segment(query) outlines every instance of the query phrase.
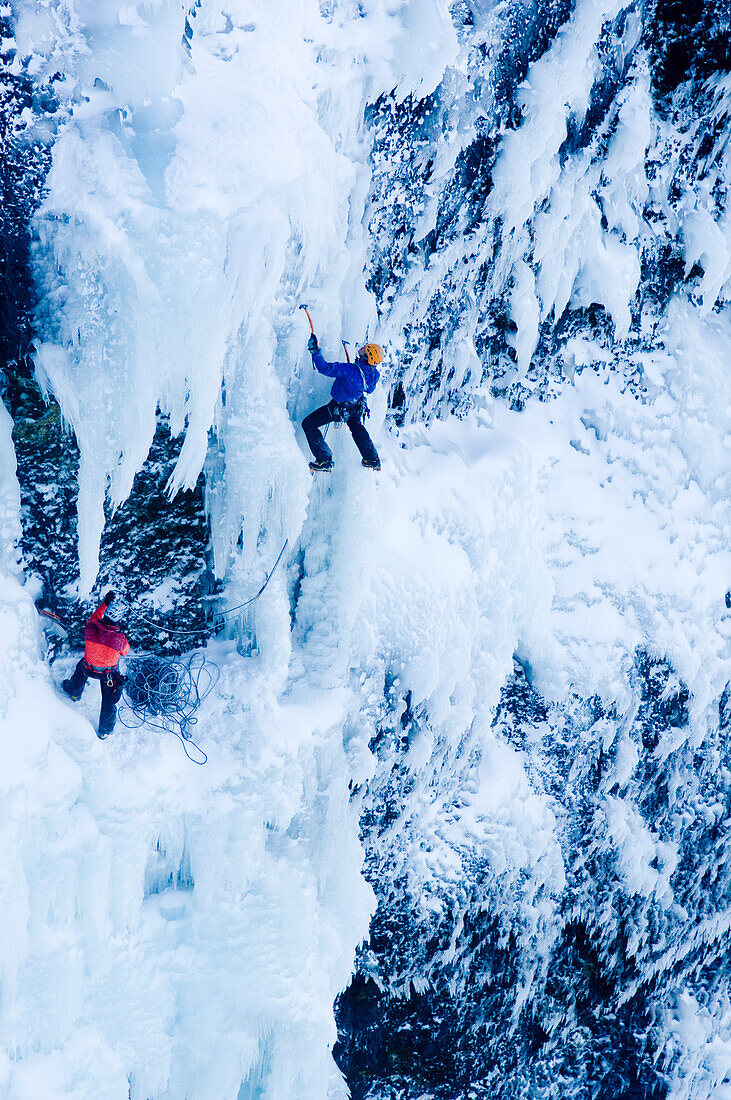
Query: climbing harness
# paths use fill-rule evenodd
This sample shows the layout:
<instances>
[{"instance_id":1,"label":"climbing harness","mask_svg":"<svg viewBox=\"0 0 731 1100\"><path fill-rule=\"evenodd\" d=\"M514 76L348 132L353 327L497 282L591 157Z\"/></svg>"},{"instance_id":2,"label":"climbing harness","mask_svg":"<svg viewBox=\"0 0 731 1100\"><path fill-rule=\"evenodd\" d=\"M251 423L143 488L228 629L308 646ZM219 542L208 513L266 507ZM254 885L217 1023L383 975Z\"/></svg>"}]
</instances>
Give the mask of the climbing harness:
<instances>
[{"instance_id":1,"label":"climbing harness","mask_svg":"<svg viewBox=\"0 0 731 1100\"><path fill-rule=\"evenodd\" d=\"M351 402L344 402L340 403L333 401L329 402L329 406L333 419L326 424L324 429L323 438L327 439L327 432L331 423L336 429L341 428L354 414L362 421L370 417L370 412L364 394L356 400Z\"/></svg>"},{"instance_id":2,"label":"climbing harness","mask_svg":"<svg viewBox=\"0 0 731 1100\"><path fill-rule=\"evenodd\" d=\"M201 766L207 762L207 754L192 739L189 728L197 722L196 714L201 704L217 683L220 675L219 667L198 652L187 660L145 655L127 660L127 674L118 719L126 728L133 729L145 725L174 735L180 740L186 754L193 763ZM190 748L199 756L191 755Z\"/></svg>"},{"instance_id":3,"label":"climbing harness","mask_svg":"<svg viewBox=\"0 0 731 1100\"><path fill-rule=\"evenodd\" d=\"M326 438L328 429L331 423L336 429L340 428L355 414L362 420L369 417L370 413L364 396L363 395L355 401L338 403L332 400L329 404L330 411L333 419L325 425L324 434L324 438Z\"/></svg>"},{"instance_id":4,"label":"climbing harness","mask_svg":"<svg viewBox=\"0 0 731 1100\"><path fill-rule=\"evenodd\" d=\"M333 412L337 412L337 420L332 421L339 425L355 415L362 419L366 419L371 415L364 395L354 401L341 403L333 402L331 406Z\"/></svg>"}]
</instances>

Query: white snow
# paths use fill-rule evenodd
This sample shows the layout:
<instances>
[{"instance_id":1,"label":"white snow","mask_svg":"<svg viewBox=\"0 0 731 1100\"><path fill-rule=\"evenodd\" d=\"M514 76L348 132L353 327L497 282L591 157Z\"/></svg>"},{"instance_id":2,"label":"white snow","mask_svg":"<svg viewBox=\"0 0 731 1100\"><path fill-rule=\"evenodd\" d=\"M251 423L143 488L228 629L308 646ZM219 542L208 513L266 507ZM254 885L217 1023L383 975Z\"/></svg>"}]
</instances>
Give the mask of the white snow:
<instances>
[{"instance_id":1,"label":"white snow","mask_svg":"<svg viewBox=\"0 0 731 1100\"><path fill-rule=\"evenodd\" d=\"M463 326L447 356L459 380L472 373L473 415L387 432L382 388L369 421L385 465L377 480L361 468L346 430L330 432L337 465L332 480L310 482L297 420L329 392L308 366L301 300L309 301L323 348L335 355L342 332L358 339L375 320L363 282L368 155L362 108L382 91L430 93L460 56L445 0L318 4L311 0L238 0L190 8L190 46L181 45L186 13L177 2L48 4L18 3L18 41L40 70L66 72L69 118L56 140L35 259L47 312L37 371L57 397L81 448L79 524L82 593L95 585L104 499L124 500L151 444L158 405L185 440L169 492L192 486L205 468L217 571L231 607L250 594L288 537L288 560L242 627L257 644L245 658L230 641L209 647L223 674L195 729L210 763L195 770L175 742L145 728L96 742L97 685L73 708L54 689L71 666L43 664L33 601L17 569L18 500L7 414L1 413L0 721L2 725L0 912L0 1096L5 1100L47 1097L111 1100L274 1100L347 1095L332 1061L334 997L346 984L372 909L348 784L366 781L376 765L368 749L389 675L428 719L409 751L415 781L409 826L424 839L419 856L405 870L415 896L437 911L441 885L460 876L453 840L469 835L506 890L517 890L535 968L549 956L564 871L551 799L531 789L523 759L491 728L496 705L518 649L547 698L597 694L631 712L631 660L638 645L669 659L692 691L690 738L699 741L727 677L731 617L722 604L731 573L728 500L729 316L714 307L728 274L728 233L698 197L684 215L685 264L702 263L701 310L682 294L668 307L656 353L636 352L647 388L640 400L622 385L622 353L576 336L565 348L566 385L556 400L513 412L481 391L472 332ZM597 37L621 6L616 0L579 0L573 15L522 87L523 123L503 136L487 215L503 232L495 273L510 289L518 372L529 371L541 319L575 305L603 304L621 337L639 277L640 209L649 191L642 161L654 131L647 68L638 58L601 170L584 149L560 161L569 126L581 126L599 67ZM673 857L616 796L606 795L605 814L626 889L669 903ZM384 332L393 347L445 270L441 258L408 281ZM618 752L614 780L631 774L638 750L628 742ZM702 1012L681 1003L677 1018L706 1031ZM289 598L297 580L299 550L303 571L293 630ZM173 592L162 586L151 599L165 607Z\"/></svg>"},{"instance_id":2,"label":"white snow","mask_svg":"<svg viewBox=\"0 0 731 1100\"><path fill-rule=\"evenodd\" d=\"M61 68L66 76L68 120L57 138L38 230L36 264L47 313L36 367L74 429L81 450L79 528L82 594L95 583L105 495L122 502L148 451L159 405L185 440L169 492L193 485L205 463L217 567L232 606L271 563L287 535L293 544L305 524L307 570L292 647L285 570L276 575L247 626L257 640L256 657L242 658L231 642L210 648L223 673L195 728L210 763L195 770L176 743L148 729L123 731L102 745L94 736L99 693L93 681L77 708L54 691L72 664L58 661L51 676L41 660L35 611L11 571L5 581L2 845L13 855L4 865L0 1092L9 1100L38 1096L153 1099L344 1096L344 1087L332 1060L334 996L348 983L355 947L366 934L373 896L362 878L356 804L350 805L343 729L361 708L352 642L369 587L367 565L380 522L375 485L357 466L339 509L309 478L291 421L327 391L304 360L305 321L296 306L306 293L323 346L337 347L341 323L355 340L373 318L361 275L364 240L360 222L368 181L361 111L396 57L402 86L424 89L420 40L433 60L425 81L433 87L455 50L443 0L422 24L413 5L327 19L315 2L191 7L189 52L181 43L185 14L178 4L79 3L18 6L17 39L39 74ZM459 670L423 669L420 685L446 713ZM8 570L17 531L17 487L9 461L3 466ZM448 560L433 575L449 603ZM496 665L504 676L510 642L505 634ZM162 605L171 594L163 587L152 598Z\"/></svg>"}]
</instances>

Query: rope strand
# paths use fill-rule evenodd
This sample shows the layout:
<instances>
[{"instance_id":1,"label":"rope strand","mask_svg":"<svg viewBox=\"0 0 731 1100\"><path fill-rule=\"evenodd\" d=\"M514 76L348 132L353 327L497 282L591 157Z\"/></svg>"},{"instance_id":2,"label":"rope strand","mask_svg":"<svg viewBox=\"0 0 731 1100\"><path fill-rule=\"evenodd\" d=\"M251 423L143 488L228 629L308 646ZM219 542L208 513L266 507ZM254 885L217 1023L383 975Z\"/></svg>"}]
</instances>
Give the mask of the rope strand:
<instances>
[{"instance_id":1,"label":"rope strand","mask_svg":"<svg viewBox=\"0 0 731 1100\"><path fill-rule=\"evenodd\" d=\"M195 636L212 631L216 632L220 625L225 624L226 618L245 608L259 599L265 590L278 566L288 544L288 539L286 539L275 562L260 589L255 595L240 605L220 613L212 622L204 624L200 627L189 630L177 630L151 620L138 612L136 614L139 619L151 626L172 635L181 636Z\"/></svg>"}]
</instances>

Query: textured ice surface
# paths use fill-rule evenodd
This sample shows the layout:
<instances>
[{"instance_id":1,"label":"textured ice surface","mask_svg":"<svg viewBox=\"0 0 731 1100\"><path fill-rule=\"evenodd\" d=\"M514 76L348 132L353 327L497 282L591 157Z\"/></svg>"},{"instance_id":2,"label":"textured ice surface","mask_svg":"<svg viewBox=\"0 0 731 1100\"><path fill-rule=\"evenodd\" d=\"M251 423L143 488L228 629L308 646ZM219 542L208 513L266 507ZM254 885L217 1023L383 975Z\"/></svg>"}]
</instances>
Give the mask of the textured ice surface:
<instances>
[{"instance_id":1,"label":"textured ice surface","mask_svg":"<svg viewBox=\"0 0 731 1100\"><path fill-rule=\"evenodd\" d=\"M223 674L196 727L210 764L196 771L175 744L146 729L95 741L96 686L75 709L58 695L40 655L35 611L16 569L17 497L7 416L2 422L0 499L4 568L0 582L2 785L0 1096L152 1100L344 1096L332 1059L334 995L345 986L372 907L348 788L375 768L368 748L388 682L397 682L430 719L414 749L410 825L423 842L416 856L392 833L385 843L414 895L436 905L432 883L459 878L449 850L466 838L486 856L499 885L525 884L526 952L549 947L565 872L550 799L531 788L523 759L490 725L516 649L548 697L597 693L631 715L629 672L636 646L670 659L692 691L690 727L666 736L699 740L727 676L730 620L722 601L729 580L728 311L719 297L728 280L728 220L716 219L710 193L694 192L681 216L686 266L703 268L699 302L682 292L668 305L654 350L617 351L577 334L563 349L566 385L556 400L512 412L481 387L472 315L462 319L445 354L445 377L469 381L473 415L384 433L385 392L374 398L371 425L385 464L378 480L361 469L347 432L330 433L337 466L332 480L310 483L296 421L329 391L310 370L298 302L307 297L326 353L374 328L374 306L363 285L370 150L362 112L382 92L430 94L449 65L445 87L460 86L465 63L442 0L363 4L306 2L128 5L18 3L18 42L38 72L64 71L68 116L56 142L35 257L42 303L38 372L56 395L81 448L79 527L83 592L94 586L104 499L123 501L152 440L158 404L186 440L168 490L192 485L205 463L216 565L232 607L250 593L289 536L288 560L244 626L257 647L245 658L228 642L210 648ZM597 42L619 4L581 0L557 39L527 75L520 125L504 134L482 230L407 278L384 331L398 346L404 322L427 311L430 295L469 248L487 255L493 229L502 226L495 267L508 295L519 375L526 376L543 319L567 305L603 304L618 338L630 324L648 184L643 161L654 123L646 69L637 59L600 167L587 149L564 150L570 128L581 128L601 66ZM728 1049L728 1022L686 996L664 1022L678 1043L677 1096L710 1095ZM671 858L627 802L608 794L604 809L626 889L667 903ZM439 138L434 163L447 175L458 151ZM638 30L628 19L620 45L630 52ZM721 118L729 87L720 81L713 100ZM427 235L436 213L427 203L418 233ZM624 383L624 369L645 381L641 394ZM441 380L424 402L438 409ZM633 770L630 745L617 767Z\"/></svg>"}]
</instances>

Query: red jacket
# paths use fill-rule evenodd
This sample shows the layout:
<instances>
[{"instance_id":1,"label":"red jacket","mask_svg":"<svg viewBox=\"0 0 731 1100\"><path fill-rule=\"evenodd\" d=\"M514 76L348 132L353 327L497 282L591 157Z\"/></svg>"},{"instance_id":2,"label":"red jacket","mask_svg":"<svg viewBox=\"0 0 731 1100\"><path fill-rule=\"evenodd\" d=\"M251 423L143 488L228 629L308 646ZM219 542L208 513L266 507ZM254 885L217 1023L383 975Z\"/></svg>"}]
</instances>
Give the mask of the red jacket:
<instances>
[{"instance_id":1,"label":"red jacket","mask_svg":"<svg viewBox=\"0 0 731 1100\"><path fill-rule=\"evenodd\" d=\"M89 619L84 632L85 644L84 658L86 663L96 668L116 668L120 656L126 655L131 648L125 635L117 625L108 624L101 621L107 609L107 604L102 602Z\"/></svg>"}]
</instances>

